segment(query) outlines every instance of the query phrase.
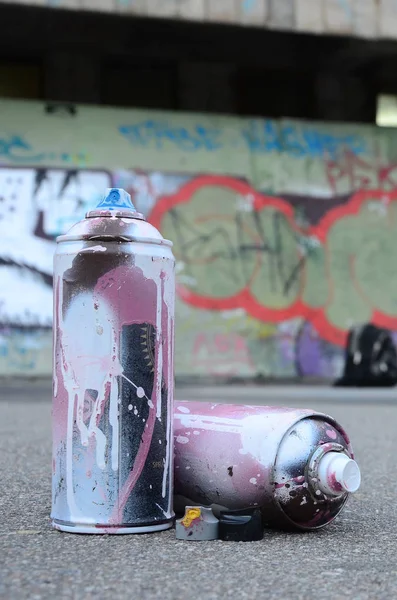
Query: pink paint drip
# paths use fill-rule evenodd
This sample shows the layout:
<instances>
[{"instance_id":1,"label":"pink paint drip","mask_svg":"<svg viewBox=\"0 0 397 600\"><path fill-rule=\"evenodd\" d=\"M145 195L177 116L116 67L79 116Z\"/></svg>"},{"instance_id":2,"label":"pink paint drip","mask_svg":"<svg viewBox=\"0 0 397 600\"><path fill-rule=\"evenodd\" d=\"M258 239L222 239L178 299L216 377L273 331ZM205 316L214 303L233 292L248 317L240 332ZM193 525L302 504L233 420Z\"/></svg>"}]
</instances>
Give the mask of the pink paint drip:
<instances>
[{"instance_id":1,"label":"pink paint drip","mask_svg":"<svg viewBox=\"0 0 397 600\"><path fill-rule=\"evenodd\" d=\"M120 492L118 502L108 521L111 523L122 523L123 510L130 495L143 470L149 451L151 444L154 431L156 416L156 404L150 410L145 429L142 435L142 440L134 462L133 468L129 475Z\"/></svg>"},{"instance_id":2,"label":"pink paint drip","mask_svg":"<svg viewBox=\"0 0 397 600\"><path fill-rule=\"evenodd\" d=\"M68 395L64 385L62 368L67 373L67 366L62 344L62 334L61 325L57 309L55 307L54 314L54 332L56 332L56 340L54 340L54 393L54 399L52 411L53 423L53 439L54 447L58 448L60 443L65 439L67 427L68 401ZM61 278L58 276L55 288L55 297L54 306L58 307L59 305Z\"/></svg>"},{"instance_id":3,"label":"pink paint drip","mask_svg":"<svg viewBox=\"0 0 397 600\"><path fill-rule=\"evenodd\" d=\"M116 340L120 336L123 325L148 323L155 326L157 284L151 279L147 279L140 268L136 267L121 266L107 273L99 279L93 293L94 308L97 308L103 299L114 308L108 316ZM126 503L145 465L152 441L161 386L161 382L154 381L152 396L153 406L150 410L145 429L142 435L142 442L135 459L133 467L120 492L118 500L111 515L109 523L120 523ZM97 366L97 372L105 376L102 388L94 405L91 417L91 424L97 429L109 397L111 379L121 374L121 366L117 358L117 348L113 347L112 357L79 356L79 371L83 368ZM56 314L55 319L63 369L57 366L56 371L58 379L58 405L62 402L64 409L62 416L58 413L56 421L61 429L66 426L67 416L68 394L64 384L62 375L67 374L69 369L62 343L62 331ZM161 297L161 322L163 331L168 318L168 308L164 300L164 275L161 279L162 292ZM162 367L167 382L169 377L168 368L168 344L165 344L165 354ZM158 344L162 342L161 336L156 341L156 358L155 373L159 372L158 355ZM84 423L83 415L84 401L77 406L81 413L78 419L80 424ZM92 446L95 442L94 435L89 437L90 457L94 457ZM58 278L56 289L56 303L59 302L61 282ZM73 379L84 380L83 372L73 373ZM121 294L116 284L117 280L123 282ZM59 429L60 440L64 437ZM102 490L103 499L106 500ZM93 466L89 463L88 468ZM91 431L91 435L96 433Z\"/></svg>"},{"instance_id":4,"label":"pink paint drip","mask_svg":"<svg viewBox=\"0 0 397 600\"><path fill-rule=\"evenodd\" d=\"M102 297L115 307L117 316L112 318L114 331L119 336L124 325L149 323L155 326L156 322L155 318L157 303L157 284L151 279L147 279L140 268L136 267L132 270L127 266L120 266L101 277L98 281L94 291L94 296L97 302ZM113 510L109 519L109 523L121 523L125 506L142 472L148 456L153 437L158 403L160 402L162 369L158 363L158 345L162 343L161 332L157 332L155 350L155 375L152 393L152 406L149 411L149 415L142 436L142 440L131 471L120 491L118 501ZM164 276L161 280L162 289L161 300L162 309L162 329L164 329L163 320L168 318L167 308L163 300L164 294ZM122 295L119 294L115 281L123 281ZM157 381L160 373L160 381Z\"/></svg>"}]
</instances>

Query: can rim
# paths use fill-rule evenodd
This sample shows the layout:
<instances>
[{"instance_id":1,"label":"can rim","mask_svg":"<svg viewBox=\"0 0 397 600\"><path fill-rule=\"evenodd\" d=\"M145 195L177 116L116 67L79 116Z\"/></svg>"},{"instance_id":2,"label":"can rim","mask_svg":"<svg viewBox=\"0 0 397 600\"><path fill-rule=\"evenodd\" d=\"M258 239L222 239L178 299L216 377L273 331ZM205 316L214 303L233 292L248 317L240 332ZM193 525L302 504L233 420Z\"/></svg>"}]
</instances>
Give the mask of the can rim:
<instances>
[{"instance_id":1,"label":"can rim","mask_svg":"<svg viewBox=\"0 0 397 600\"><path fill-rule=\"evenodd\" d=\"M161 239L137 236L108 236L99 234L97 235L88 234L82 235L70 235L64 234L56 237L56 243L68 242L69 241L99 242L101 241L105 243L128 243L132 242L139 243L143 243L169 247L169 248L173 247L173 242L164 238Z\"/></svg>"},{"instance_id":2,"label":"can rim","mask_svg":"<svg viewBox=\"0 0 397 600\"><path fill-rule=\"evenodd\" d=\"M142 213L135 211L130 210L114 209L108 209L104 208L100 209L97 208L87 212L85 216L87 218L110 217L126 218L146 221L145 217Z\"/></svg>"},{"instance_id":3,"label":"can rim","mask_svg":"<svg viewBox=\"0 0 397 600\"><path fill-rule=\"evenodd\" d=\"M285 523L292 524L295 529L306 531L312 531L321 529L327 526L340 514L348 500L349 494L347 493L340 496L328 497L327 500L328 504L339 504L339 511L328 521L319 525L309 526L306 524L297 522L286 512L277 495L275 488L273 488L272 497L273 501L280 511ZM291 431L297 424L306 419L322 419L333 426L342 434L345 439L347 448L342 447L344 452L348 451L352 455L349 457L353 458L353 453L351 449L350 442L344 430L334 418L324 413L313 410L312 413L297 419L296 423L290 426L283 436L276 454L272 471L273 482L279 456L281 444L286 438ZM321 444L312 452L305 467L305 477L308 472L308 467L316 453L323 450ZM315 501L318 501L317 496ZM332 443L336 446L338 444Z\"/></svg>"}]
</instances>

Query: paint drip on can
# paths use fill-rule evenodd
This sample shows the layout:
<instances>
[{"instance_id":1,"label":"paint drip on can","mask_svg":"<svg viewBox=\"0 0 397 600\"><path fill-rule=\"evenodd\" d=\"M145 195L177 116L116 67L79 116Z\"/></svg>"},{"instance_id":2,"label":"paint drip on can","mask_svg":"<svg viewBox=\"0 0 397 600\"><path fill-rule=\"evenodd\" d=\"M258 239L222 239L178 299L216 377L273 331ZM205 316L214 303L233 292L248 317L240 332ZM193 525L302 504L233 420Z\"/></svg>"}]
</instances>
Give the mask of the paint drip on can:
<instances>
[{"instance_id":1,"label":"paint drip on can","mask_svg":"<svg viewBox=\"0 0 397 600\"><path fill-rule=\"evenodd\" d=\"M86 218L72 227L67 234L58 238L54 262L53 453L52 523L56 529L78 533L129 533L157 531L171 527L174 515L172 499L173 447L173 364L175 265L170 243L135 210L128 193L119 189L109 189L96 209L87 213Z\"/></svg>"},{"instance_id":2,"label":"paint drip on can","mask_svg":"<svg viewBox=\"0 0 397 600\"><path fill-rule=\"evenodd\" d=\"M217 515L219 511L260 507L265 526L307 530L318 529L330 523L341 511L349 495L359 488L361 477L347 434L333 418L311 410L277 407L229 405L200 402L179 402L175 404L174 423L175 465L175 507L179 510L195 503L212 508Z\"/></svg>"}]
</instances>

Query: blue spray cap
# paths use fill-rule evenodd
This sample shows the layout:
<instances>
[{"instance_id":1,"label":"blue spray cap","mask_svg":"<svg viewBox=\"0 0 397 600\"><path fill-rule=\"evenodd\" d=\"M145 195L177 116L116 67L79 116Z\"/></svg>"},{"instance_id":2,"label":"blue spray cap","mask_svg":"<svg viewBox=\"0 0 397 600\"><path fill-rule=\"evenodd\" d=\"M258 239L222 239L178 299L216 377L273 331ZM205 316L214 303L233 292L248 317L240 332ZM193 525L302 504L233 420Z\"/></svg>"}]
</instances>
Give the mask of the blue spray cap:
<instances>
[{"instance_id":1,"label":"blue spray cap","mask_svg":"<svg viewBox=\"0 0 397 600\"><path fill-rule=\"evenodd\" d=\"M132 202L130 194L123 189L119 188L108 188L106 191L104 196L100 202L97 206L97 209L110 210L130 210L136 212L136 210Z\"/></svg>"}]
</instances>

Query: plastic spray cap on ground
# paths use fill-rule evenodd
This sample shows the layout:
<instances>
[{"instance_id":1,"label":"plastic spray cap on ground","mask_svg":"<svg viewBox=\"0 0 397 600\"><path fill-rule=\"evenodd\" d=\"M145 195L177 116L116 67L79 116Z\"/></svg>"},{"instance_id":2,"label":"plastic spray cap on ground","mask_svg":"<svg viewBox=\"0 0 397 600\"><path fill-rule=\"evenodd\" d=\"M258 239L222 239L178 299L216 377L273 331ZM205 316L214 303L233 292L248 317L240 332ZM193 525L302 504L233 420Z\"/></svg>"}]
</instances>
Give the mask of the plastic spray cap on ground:
<instances>
[{"instance_id":1,"label":"plastic spray cap on ground","mask_svg":"<svg viewBox=\"0 0 397 600\"><path fill-rule=\"evenodd\" d=\"M130 194L123 189L119 188L108 188L99 204L97 205L97 209L110 210L114 210L123 211L128 210L136 212L136 209L132 202Z\"/></svg>"},{"instance_id":2,"label":"plastic spray cap on ground","mask_svg":"<svg viewBox=\"0 0 397 600\"><path fill-rule=\"evenodd\" d=\"M345 453L341 452L329 451L320 460L318 466L318 486L321 491L327 495L336 496L346 493L354 493L359 489L361 481L361 474L358 464L352 459L348 457Z\"/></svg>"},{"instance_id":3,"label":"plastic spray cap on ground","mask_svg":"<svg viewBox=\"0 0 397 600\"><path fill-rule=\"evenodd\" d=\"M183 518L176 521L175 527L176 529L176 538L181 540L198 541L218 540L219 521L214 515L211 508L199 506L186 506L185 510L185 514Z\"/></svg>"}]
</instances>

